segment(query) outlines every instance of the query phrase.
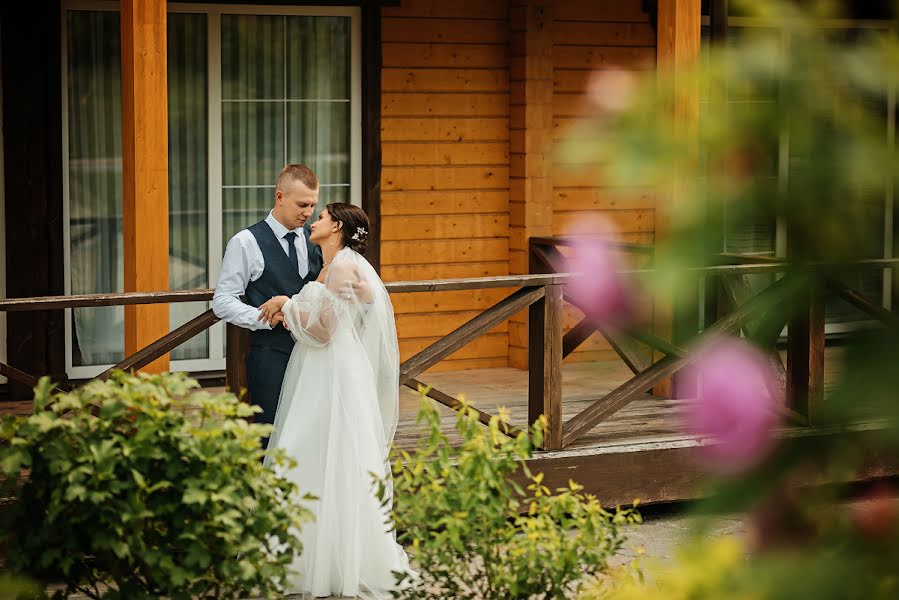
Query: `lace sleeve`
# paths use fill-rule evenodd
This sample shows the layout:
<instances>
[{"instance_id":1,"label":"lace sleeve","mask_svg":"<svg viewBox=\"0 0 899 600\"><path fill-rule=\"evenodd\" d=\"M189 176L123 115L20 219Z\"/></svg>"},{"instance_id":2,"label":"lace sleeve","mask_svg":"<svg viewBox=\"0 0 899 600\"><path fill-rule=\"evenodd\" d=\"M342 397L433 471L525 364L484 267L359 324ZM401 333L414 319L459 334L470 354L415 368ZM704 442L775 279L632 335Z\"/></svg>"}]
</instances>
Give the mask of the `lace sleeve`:
<instances>
[{"instance_id":1,"label":"lace sleeve","mask_svg":"<svg viewBox=\"0 0 899 600\"><path fill-rule=\"evenodd\" d=\"M295 340L313 346L322 346L329 343L338 324L340 316L336 298L324 285L316 282L311 282L285 304L282 310L285 316L285 320Z\"/></svg>"}]
</instances>

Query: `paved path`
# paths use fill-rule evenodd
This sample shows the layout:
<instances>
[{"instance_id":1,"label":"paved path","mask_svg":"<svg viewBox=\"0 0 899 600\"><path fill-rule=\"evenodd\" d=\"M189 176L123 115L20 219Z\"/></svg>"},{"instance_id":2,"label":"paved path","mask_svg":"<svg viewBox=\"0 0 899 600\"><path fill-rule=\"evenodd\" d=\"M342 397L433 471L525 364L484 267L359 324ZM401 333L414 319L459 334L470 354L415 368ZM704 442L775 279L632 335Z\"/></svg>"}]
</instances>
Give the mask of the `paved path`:
<instances>
[{"instance_id":1,"label":"paved path","mask_svg":"<svg viewBox=\"0 0 899 600\"><path fill-rule=\"evenodd\" d=\"M685 516L678 507L656 508L651 507L644 514L644 523L640 526L631 529L624 547L611 562L615 565L625 564L637 556L642 548L643 558L651 558L665 561L674 558L678 547L689 542L696 518ZM713 517L709 522L707 535L715 538L732 536L741 537L746 536L746 520L740 515Z\"/></svg>"}]
</instances>

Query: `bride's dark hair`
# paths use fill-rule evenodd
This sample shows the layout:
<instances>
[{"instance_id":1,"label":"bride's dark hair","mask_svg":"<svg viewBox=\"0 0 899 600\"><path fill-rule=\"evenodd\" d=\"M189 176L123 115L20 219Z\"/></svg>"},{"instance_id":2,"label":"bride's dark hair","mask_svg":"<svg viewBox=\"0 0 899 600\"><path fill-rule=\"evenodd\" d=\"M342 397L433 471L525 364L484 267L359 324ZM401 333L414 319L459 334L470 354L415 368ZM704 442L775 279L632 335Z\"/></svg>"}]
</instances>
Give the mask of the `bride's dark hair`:
<instances>
[{"instance_id":1,"label":"bride's dark hair","mask_svg":"<svg viewBox=\"0 0 899 600\"><path fill-rule=\"evenodd\" d=\"M332 220L342 223L342 241L344 246L350 248L360 254L364 254L367 246L367 242L370 231L370 224L367 215L361 208L351 204L335 202L327 205L326 208Z\"/></svg>"}]
</instances>

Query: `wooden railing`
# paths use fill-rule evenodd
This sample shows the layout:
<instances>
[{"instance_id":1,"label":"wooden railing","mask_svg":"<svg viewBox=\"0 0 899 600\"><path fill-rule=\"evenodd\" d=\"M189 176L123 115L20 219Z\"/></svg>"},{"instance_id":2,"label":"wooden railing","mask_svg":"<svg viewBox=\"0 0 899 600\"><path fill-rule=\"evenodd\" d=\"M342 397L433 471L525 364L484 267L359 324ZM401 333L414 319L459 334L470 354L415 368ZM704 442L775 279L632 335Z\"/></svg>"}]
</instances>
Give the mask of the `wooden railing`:
<instances>
[{"instance_id":1,"label":"wooden railing","mask_svg":"<svg viewBox=\"0 0 899 600\"><path fill-rule=\"evenodd\" d=\"M768 357L778 376L780 389L771 391L785 394L787 402L782 411L795 423L812 424L824 390L824 346L825 340L824 287L882 323L896 324L897 316L867 299L864 295L833 278L834 272L892 268L899 266L899 259L875 259L838 263L807 264L801 269L778 259L760 256L722 253L716 257L718 265L688 269L687 273L718 282L729 305L723 316L696 333L691 340L677 345L642 330L622 331L586 316L565 334L566 356L594 332L599 332L633 372L635 376L563 424L562 446L567 446L661 381L672 376L691 361L696 347L726 333L740 332L768 351ZM530 238L530 264L533 272L566 272L570 270L566 256L560 249L578 243L572 238ZM771 285L757 293L750 287L748 275L765 274L782 274ZM652 247L619 243L617 250L652 256ZM787 329L787 363L783 363L776 345L785 325ZM644 348L652 349L663 357L652 364L646 364ZM583 308L570 294L563 294L564 300L579 308ZM792 310L771 310L785 305L799 308ZM622 272L623 276L639 274L635 271Z\"/></svg>"},{"instance_id":2,"label":"wooden railing","mask_svg":"<svg viewBox=\"0 0 899 600\"><path fill-rule=\"evenodd\" d=\"M426 385L417 378L427 369L521 310L528 309L533 324L530 343L529 414L532 422L541 414L546 414L550 424L546 435L551 445L558 446L561 440L561 289L570 276L563 274L553 274L447 280L386 283L389 293L425 292L501 288L517 288L511 295L404 362L400 369L401 383L413 389ZM25 298L0 301L0 311L6 313L120 305L207 301L212 299L213 289L184 291L106 294ZM139 369L214 325L220 319L208 310L103 372L96 378L105 380L114 369ZM249 331L228 324L226 338L226 382L229 388L236 391L246 389L245 357L249 347ZM4 363L0 363L0 374L28 386L36 385L38 378ZM457 408L461 405L457 399L431 387L426 395L447 406ZM515 437L521 429L504 423L506 433ZM483 411L478 411L481 421L487 423L491 416ZM61 390L70 387L60 383Z\"/></svg>"},{"instance_id":3,"label":"wooden railing","mask_svg":"<svg viewBox=\"0 0 899 600\"><path fill-rule=\"evenodd\" d=\"M809 423L813 418L813 409L823 390L823 358L824 328L822 287L814 285L816 265L801 272L791 271L791 265L778 261L722 254L719 264L687 270L696 275L713 276L720 281L731 306L729 311L685 343L675 344L646 330L623 331L588 316L563 335L563 303L574 299L564 291L575 275L569 274L564 254L557 247L570 243L563 238L535 238L531 241L532 269L556 272L500 277L386 283L389 293L405 293L510 288L511 294L400 364L400 383L415 390L424 385L430 398L451 408L460 408L459 399L426 385L421 376L429 368L525 308L529 315L528 354L528 420L531 424L542 414L548 419L543 448L554 451L569 445L657 384L689 364L697 346L725 333L741 331L771 349L770 360L780 374L790 402L783 410L796 422ZM561 361L596 331L603 335L633 373L633 377L563 423ZM0 312L14 312L134 304L210 301L214 290L202 290L28 298L0 300ZM107 378L112 369L139 369L215 324L219 319L208 310L97 376ZM249 338L248 331L228 325L226 340L226 383L235 392L246 387L245 359ZM895 316L839 282L828 280L827 284L846 300L880 321L895 322ZM773 346L786 323L774 317L785 313L769 309L788 300L809 308L790 320L786 366ZM760 273L787 273L764 290L754 294L745 276ZM0 373L11 379L33 387L38 378L0 362ZM899 259L856 261L852 269L881 269L899 266ZM503 423L507 435L515 436L525 428ZM628 246L622 249L652 256L648 247ZM485 423L493 416L476 408L480 420ZM660 358L654 362L647 359L651 348ZM645 271L623 271L621 276L633 276Z\"/></svg>"}]
</instances>

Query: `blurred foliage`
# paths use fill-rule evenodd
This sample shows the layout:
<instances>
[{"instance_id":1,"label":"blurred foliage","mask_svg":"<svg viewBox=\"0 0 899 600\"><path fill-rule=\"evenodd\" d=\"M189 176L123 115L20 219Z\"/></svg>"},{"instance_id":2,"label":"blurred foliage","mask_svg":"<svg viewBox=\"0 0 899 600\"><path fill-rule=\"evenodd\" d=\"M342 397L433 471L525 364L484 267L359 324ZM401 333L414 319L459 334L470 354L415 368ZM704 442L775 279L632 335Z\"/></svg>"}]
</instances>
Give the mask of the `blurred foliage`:
<instances>
[{"instance_id":1,"label":"blurred foliage","mask_svg":"<svg viewBox=\"0 0 899 600\"><path fill-rule=\"evenodd\" d=\"M886 529L872 538L847 516L824 510L833 521L813 544L802 544L752 553L745 543L735 538L696 538L688 545L679 549L673 562L645 564L646 582L627 578L583 594L582 600L605 598L617 600L634 600L650 598L664 598L668 600L716 600L722 598L789 600L800 598L824 598L885 600L899 597L899 528Z\"/></svg>"},{"instance_id":2,"label":"blurred foliage","mask_svg":"<svg viewBox=\"0 0 899 600\"><path fill-rule=\"evenodd\" d=\"M691 70L661 69L642 78L630 73L599 74L591 92L598 112L589 125L563 146L564 160L601 164L604 185L658 186L660 220L670 224L655 260L656 270L646 283L663 296L690 284L685 268L715 264L725 230L776 222L786 233L786 254L792 265L787 277L803 274L802 293L819 293L829 281L844 279L852 270L847 261L884 256L884 227L892 223L891 200L899 175L895 142L896 92L899 75L899 40L894 29L834 27L833 2L732 2L756 24L734 30L727 46L712 46ZM896 465L899 444L899 329L894 312L872 329L858 331L847 340L837 383L812 410L813 425L828 429L785 436L765 462L736 476L706 481L707 499L698 506L699 515L749 510L753 535L750 546L741 549L726 542L700 541L672 565L646 570L652 585L621 585L615 597L716 598L883 598L899 596L899 548L895 486L882 488L871 502L843 505L854 489L847 486L866 464ZM768 307L766 344L773 342L784 322L809 306L795 297ZM611 98L603 79L610 77L620 96ZM700 112L694 115L698 88ZM870 303L881 304L880 291ZM823 482L839 482L828 486L809 486Z\"/></svg>"},{"instance_id":3,"label":"blurred foliage","mask_svg":"<svg viewBox=\"0 0 899 600\"><path fill-rule=\"evenodd\" d=\"M895 186L899 165L892 141L887 134L886 111L899 75L899 42L894 35L873 30L853 30L849 40L838 29L818 26L814 17L791 4L762 0L736 3L761 25L742 28L726 47L712 47L694 68L662 69L641 78L630 72L598 73L593 98L598 110L595 118L562 146L563 162L601 164L604 185L656 185L662 191L677 189L677 203L661 200L657 209L671 223L670 256L657 256L663 271L708 263L710 256L721 251L721 232L709 227L709 221L726 212L732 228L782 217L789 226L789 253L798 261L852 259L870 255L870 222L867 203ZM778 161L788 161L789 181L777 181ZM696 89L700 97L700 114L693 118ZM612 93L626 96L611 99Z\"/></svg>"},{"instance_id":4,"label":"blurred foliage","mask_svg":"<svg viewBox=\"0 0 899 600\"><path fill-rule=\"evenodd\" d=\"M29 580L25 578L13 576L6 574L0 574L0 600L10 599L24 597L37 597L41 592L40 587Z\"/></svg>"},{"instance_id":5,"label":"blurred foliage","mask_svg":"<svg viewBox=\"0 0 899 600\"><path fill-rule=\"evenodd\" d=\"M277 596L295 552L301 548L297 532L309 513L297 503L295 485L263 466L260 439L271 427L250 424L246 419L259 410L228 394L211 395L198 389L198 383L182 374L131 375L116 371L108 381L94 381L69 393L56 393L46 376L35 389L34 411L30 417L5 416L0 427L0 460L7 476L3 492L15 500L4 513L1 531L6 547L6 569L40 582L65 584L53 597L64 597L77 592L96 598L161 598Z\"/></svg>"},{"instance_id":6,"label":"blurred foliage","mask_svg":"<svg viewBox=\"0 0 899 600\"><path fill-rule=\"evenodd\" d=\"M575 594L586 578L605 571L607 559L623 546L626 525L640 522L640 516L631 509L608 512L577 483L552 491L543 484L543 473L533 474L525 463L542 439L544 423L543 419L533 428L531 438L521 432L515 440L502 433L499 418L493 417L486 428L479 423L476 411L466 406L459 411L455 427L463 442L452 448L441 428L440 413L422 393L422 407L417 418L428 427L415 452L394 452L392 488L395 495L393 515L399 541L408 547L419 577L404 577L404 589L395 595L400 598L492 599L525 598L565 598ZM380 494L383 501L391 494L391 482L381 481Z\"/></svg>"}]
</instances>

